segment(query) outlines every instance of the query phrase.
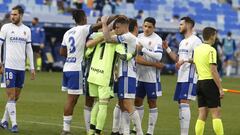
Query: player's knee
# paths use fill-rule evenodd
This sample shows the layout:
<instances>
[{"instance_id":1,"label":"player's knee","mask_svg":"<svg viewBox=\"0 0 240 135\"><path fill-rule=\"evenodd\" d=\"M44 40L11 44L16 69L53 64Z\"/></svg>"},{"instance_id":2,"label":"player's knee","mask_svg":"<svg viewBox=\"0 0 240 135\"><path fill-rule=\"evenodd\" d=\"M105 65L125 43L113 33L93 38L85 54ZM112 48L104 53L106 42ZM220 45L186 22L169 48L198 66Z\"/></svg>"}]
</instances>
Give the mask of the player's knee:
<instances>
[{"instance_id":1,"label":"player's knee","mask_svg":"<svg viewBox=\"0 0 240 135\"><path fill-rule=\"evenodd\" d=\"M79 95L72 95L68 97L68 100L69 104L73 105L73 106L77 103Z\"/></svg>"},{"instance_id":2,"label":"player's knee","mask_svg":"<svg viewBox=\"0 0 240 135\"><path fill-rule=\"evenodd\" d=\"M94 102L94 98L92 97L86 96L85 101L85 106L89 107L93 107Z\"/></svg>"},{"instance_id":3,"label":"player's knee","mask_svg":"<svg viewBox=\"0 0 240 135\"><path fill-rule=\"evenodd\" d=\"M189 104L189 100L185 99L181 99L180 98L179 103L184 103Z\"/></svg>"},{"instance_id":4,"label":"player's knee","mask_svg":"<svg viewBox=\"0 0 240 135\"><path fill-rule=\"evenodd\" d=\"M139 107L143 105L143 99L142 99L138 97L137 97L134 102L135 106Z\"/></svg>"},{"instance_id":5,"label":"player's knee","mask_svg":"<svg viewBox=\"0 0 240 135\"><path fill-rule=\"evenodd\" d=\"M157 100L155 99L150 99L148 100L149 108L156 108L157 106Z\"/></svg>"},{"instance_id":6,"label":"player's knee","mask_svg":"<svg viewBox=\"0 0 240 135\"><path fill-rule=\"evenodd\" d=\"M220 109L218 108L214 109L211 109L212 118L214 119L218 118L222 118L221 117Z\"/></svg>"}]
</instances>

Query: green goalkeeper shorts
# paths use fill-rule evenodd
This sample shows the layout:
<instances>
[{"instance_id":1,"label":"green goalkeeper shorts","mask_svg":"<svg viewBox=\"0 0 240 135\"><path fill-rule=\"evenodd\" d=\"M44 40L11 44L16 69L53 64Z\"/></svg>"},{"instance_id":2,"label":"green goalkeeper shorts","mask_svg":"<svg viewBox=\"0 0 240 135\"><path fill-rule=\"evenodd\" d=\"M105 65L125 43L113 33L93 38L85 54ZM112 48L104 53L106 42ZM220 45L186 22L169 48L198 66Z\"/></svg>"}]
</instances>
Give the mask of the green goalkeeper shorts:
<instances>
[{"instance_id":1,"label":"green goalkeeper shorts","mask_svg":"<svg viewBox=\"0 0 240 135\"><path fill-rule=\"evenodd\" d=\"M98 97L100 99L108 99L112 97L114 97L114 93L112 87L106 86L97 85L92 83L89 83L89 93L91 97Z\"/></svg>"}]
</instances>

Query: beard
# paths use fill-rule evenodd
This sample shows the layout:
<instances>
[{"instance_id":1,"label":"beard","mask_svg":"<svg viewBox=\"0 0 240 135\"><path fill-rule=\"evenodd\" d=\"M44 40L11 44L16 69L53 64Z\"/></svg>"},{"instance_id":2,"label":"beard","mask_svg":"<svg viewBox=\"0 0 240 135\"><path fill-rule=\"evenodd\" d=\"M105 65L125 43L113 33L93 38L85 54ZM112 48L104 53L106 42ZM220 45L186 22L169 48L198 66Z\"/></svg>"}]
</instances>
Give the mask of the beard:
<instances>
[{"instance_id":1,"label":"beard","mask_svg":"<svg viewBox=\"0 0 240 135\"><path fill-rule=\"evenodd\" d=\"M180 30L180 34L184 35L187 31L185 27L181 32Z\"/></svg>"},{"instance_id":2,"label":"beard","mask_svg":"<svg viewBox=\"0 0 240 135\"><path fill-rule=\"evenodd\" d=\"M19 24L20 20L20 18L16 18L18 19L11 19L12 23L16 25Z\"/></svg>"}]
</instances>

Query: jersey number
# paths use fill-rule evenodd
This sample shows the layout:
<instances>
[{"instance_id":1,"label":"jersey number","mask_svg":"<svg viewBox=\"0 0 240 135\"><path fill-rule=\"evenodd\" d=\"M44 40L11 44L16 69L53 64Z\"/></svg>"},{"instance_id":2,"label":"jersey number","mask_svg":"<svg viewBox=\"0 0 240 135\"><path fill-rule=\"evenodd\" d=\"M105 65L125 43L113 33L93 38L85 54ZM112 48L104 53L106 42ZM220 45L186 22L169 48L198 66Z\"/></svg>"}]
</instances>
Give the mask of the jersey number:
<instances>
[{"instance_id":1,"label":"jersey number","mask_svg":"<svg viewBox=\"0 0 240 135\"><path fill-rule=\"evenodd\" d=\"M9 78L10 80L13 79L13 73L11 72L6 72L6 77L7 81Z\"/></svg>"},{"instance_id":2,"label":"jersey number","mask_svg":"<svg viewBox=\"0 0 240 135\"><path fill-rule=\"evenodd\" d=\"M104 53L105 49L105 43L102 43L100 46L101 49L100 60L104 59L103 58Z\"/></svg>"},{"instance_id":3,"label":"jersey number","mask_svg":"<svg viewBox=\"0 0 240 135\"><path fill-rule=\"evenodd\" d=\"M75 44L75 40L74 37L69 37L69 41L70 45L69 53L74 53L76 50Z\"/></svg>"}]
</instances>

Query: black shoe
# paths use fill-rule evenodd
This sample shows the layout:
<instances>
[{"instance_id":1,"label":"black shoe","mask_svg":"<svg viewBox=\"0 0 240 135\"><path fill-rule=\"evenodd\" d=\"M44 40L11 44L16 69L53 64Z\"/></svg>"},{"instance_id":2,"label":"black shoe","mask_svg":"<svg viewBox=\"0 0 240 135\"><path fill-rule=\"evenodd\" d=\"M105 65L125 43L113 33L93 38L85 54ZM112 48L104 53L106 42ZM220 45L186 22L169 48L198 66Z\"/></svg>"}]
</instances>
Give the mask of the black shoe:
<instances>
[{"instance_id":1,"label":"black shoe","mask_svg":"<svg viewBox=\"0 0 240 135\"><path fill-rule=\"evenodd\" d=\"M112 132L111 135L120 135L119 132Z\"/></svg>"},{"instance_id":2,"label":"black shoe","mask_svg":"<svg viewBox=\"0 0 240 135\"><path fill-rule=\"evenodd\" d=\"M152 134L146 133L146 135L150 135Z\"/></svg>"}]
</instances>

